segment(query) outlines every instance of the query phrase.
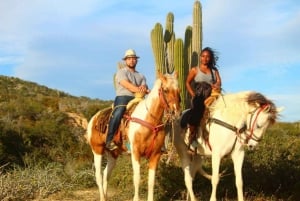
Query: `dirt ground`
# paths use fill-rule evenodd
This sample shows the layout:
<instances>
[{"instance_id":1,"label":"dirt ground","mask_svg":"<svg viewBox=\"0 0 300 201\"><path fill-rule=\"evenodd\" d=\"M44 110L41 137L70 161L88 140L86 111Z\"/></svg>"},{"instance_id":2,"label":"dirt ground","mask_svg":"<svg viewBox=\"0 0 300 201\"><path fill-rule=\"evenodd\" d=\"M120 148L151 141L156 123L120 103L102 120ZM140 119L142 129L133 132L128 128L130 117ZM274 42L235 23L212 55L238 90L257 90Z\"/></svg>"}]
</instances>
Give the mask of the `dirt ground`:
<instances>
[{"instance_id":1,"label":"dirt ground","mask_svg":"<svg viewBox=\"0 0 300 201\"><path fill-rule=\"evenodd\" d=\"M50 195L48 198L38 199L40 198L33 200L36 201L75 201L98 201L99 199L98 189L96 188L91 188L93 189L77 190L79 191L69 192L61 192Z\"/></svg>"},{"instance_id":2,"label":"dirt ground","mask_svg":"<svg viewBox=\"0 0 300 201\"><path fill-rule=\"evenodd\" d=\"M99 201L99 193L97 188L90 188L92 189L76 190L78 191L68 192L61 192L51 195L47 198L40 199L36 199L33 201ZM119 198L116 191L115 193L112 189L108 189L108 199L111 201L121 201L117 198ZM131 198L123 201L130 201L133 199Z\"/></svg>"}]
</instances>

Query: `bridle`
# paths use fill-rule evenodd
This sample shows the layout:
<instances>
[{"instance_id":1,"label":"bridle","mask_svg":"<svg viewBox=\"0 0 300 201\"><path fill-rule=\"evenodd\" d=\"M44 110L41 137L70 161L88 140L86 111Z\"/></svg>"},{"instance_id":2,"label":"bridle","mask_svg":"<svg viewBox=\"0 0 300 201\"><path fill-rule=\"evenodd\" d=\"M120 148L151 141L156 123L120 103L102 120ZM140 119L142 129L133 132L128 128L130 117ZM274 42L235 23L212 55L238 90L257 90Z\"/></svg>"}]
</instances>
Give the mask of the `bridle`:
<instances>
[{"instance_id":1,"label":"bridle","mask_svg":"<svg viewBox=\"0 0 300 201\"><path fill-rule=\"evenodd\" d=\"M158 133L160 131L164 129L166 123L170 121L175 118L174 114L168 102L172 102L170 101L168 101L165 94L166 94L165 89L164 91L162 84L158 91L159 100L162 105L164 109L164 114L163 118L166 119L163 121L158 123L158 125L154 125L139 118L133 117L132 117L128 115L124 116L130 121L135 122L150 129L153 133L153 138L150 147L148 147L145 154L147 158L149 158L152 150L153 149L155 140ZM147 106L145 100L145 106L147 111L151 116L152 118L157 119L159 119L153 115Z\"/></svg>"},{"instance_id":2,"label":"bridle","mask_svg":"<svg viewBox=\"0 0 300 201\"><path fill-rule=\"evenodd\" d=\"M260 113L270 106L269 104L266 104L260 107L257 107L254 111L250 112L251 116L250 115L249 125L245 122L242 127L238 128L218 119L214 118L210 118L208 121L208 123L214 123L220 125L233 131L234 131L237 136L237 137L242 144L247 145L248 145L250 139L251 140L258 142L262 140L260 139L263 137L259 137L254 133L254 129L257 124L257 120ZM242 134L246 135L245 136L245 139L243 139ZM250 126L248 128L247 124L248 125Z\"/></svg>"},{"instance_id":3,"label":"bridle","mask_svg":"<svg viewBox=\"0 0 300 201\"><path fill-rule=\"evenodd\" d=\"M168 90L166 90L163 88L163 84L162 83L158 91L158 95L160 103L162 106L164 111L164 115L163 119L165 119L165 123L166 122L170 120L174 120L176 118L172 109L169 103L173 101L168 100L166 96L166 94ZM153 115L146 104L146 100L145 102L145 106L148 113L149 113L152 118L157 119L157 117Z\"/></svg>"},{"instance_id":4,"label":"bridle","mask_svg":"<svg viewBox=\"0 0 300 201\"><path fill-rule=\"evenodd\" d=\"M262 106L257 108L252 112L251 111L251 116L249 122L250 128L245 130L246 139L244 140L244 144L248 144L248 143L250 139L257 142L260 142L262 137L258 137L254 132L255 126L257 125L257 121L259 114L263 111L268 107L271 106L268 104L266 104Z\"/></svg>"}]
</instances>

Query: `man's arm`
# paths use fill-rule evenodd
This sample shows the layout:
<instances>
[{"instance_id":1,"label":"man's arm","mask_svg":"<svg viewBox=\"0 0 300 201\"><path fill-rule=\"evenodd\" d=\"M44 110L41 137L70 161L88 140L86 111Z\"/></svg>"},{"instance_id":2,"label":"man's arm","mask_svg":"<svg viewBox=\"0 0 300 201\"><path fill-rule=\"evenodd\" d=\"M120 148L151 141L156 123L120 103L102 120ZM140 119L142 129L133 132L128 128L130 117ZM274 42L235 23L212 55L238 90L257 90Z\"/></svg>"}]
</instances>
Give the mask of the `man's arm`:
<instances>
[{"instance_id":1,"label":"man's arm","mask_svg":"<svg viewBox=\"0 0 300 201\"><path fill-rule=\"evenodd\" d=\"M148 90L146 85L136 86L127 80L123 79L125 80L121 80L120 83L123 87L134 93L139 92L149 93L148 92Z\"/></svg>"}]
</instances>

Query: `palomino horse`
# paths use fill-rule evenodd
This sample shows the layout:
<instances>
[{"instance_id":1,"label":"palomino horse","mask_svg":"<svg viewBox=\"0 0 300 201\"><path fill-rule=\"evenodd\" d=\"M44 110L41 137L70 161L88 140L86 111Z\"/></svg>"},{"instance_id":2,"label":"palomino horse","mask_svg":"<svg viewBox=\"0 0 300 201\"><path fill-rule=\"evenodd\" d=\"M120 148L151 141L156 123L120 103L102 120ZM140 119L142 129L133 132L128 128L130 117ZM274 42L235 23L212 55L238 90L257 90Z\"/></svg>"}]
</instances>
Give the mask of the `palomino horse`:
<instances>
[{"instance_id":1,"label":"palomino horse","mask_svg":"<svg viewBox=\"0 0 300 201\"><path fill-rule=\"evenodd\" d=\"M160 75L158 79L155 82L153 88L146 98L139 102L131 115L124 115L128 122L127 123L121 130L128 135L131 148L131 155L134 174L134 184L135 190L134 201L138 201L138 192L140 176L140 169L139 171L141 157L145 157L149 159L149 172L148 201L153 201L153 194L155 173L161 154L161 149L164 143L165 134L164 131L164 124L172 119L178 118L180 114L180 94L178 86L177 74L173 75ZM89 122L87 132L87 139L91 147L94 156L95 174L97 184L99 189L100 197L100 201L103 201L107 200L107 183L112 171L115 166L117 158L125 150L122 145L122 143L116 143L119 147L119 149L112 151L105 150L106 133L97 127L99 113L108 113L103 110L94 115ZM107 164L103 172L101 170L103 158L105 152L107 157ZM116 142L116 135L114 139Z\"/></svg>"},{"instance_id":2,"label":"palomino horse","mask_svg":"<svg viewBox=\"0 0 300 201\"><path fill-rule=\"evenodd\" d=\"M242 167L244 156L244 147L254 148L262 137L269 125L273 124L278 116L279 111L271 101L265 98L262 94L249 91L221 96L209 107L210 113L206 124L206 128L209 136L205 138L200 134L204 131L200 128L198 130L199 135L197 139L198 145L196 151L196 155L192 155L188 152L188 148L184 141L184 137L186 133L186 128L180 128L180 120L176 123L174 143L180 158L183 171L185 184L188 192L188 197L192 201L196 200L193 190L192 181L195 175L198 170L203 171L201 165L202 159L206 156L212 156L212 174L211 179L212 189L210 201L216 201L217 186L219 181L219 168L221 160L225 155L230 155L234 164L235 180L237 191L238 201L243 201L243 190Z\"/></svg>"}]
</instances>

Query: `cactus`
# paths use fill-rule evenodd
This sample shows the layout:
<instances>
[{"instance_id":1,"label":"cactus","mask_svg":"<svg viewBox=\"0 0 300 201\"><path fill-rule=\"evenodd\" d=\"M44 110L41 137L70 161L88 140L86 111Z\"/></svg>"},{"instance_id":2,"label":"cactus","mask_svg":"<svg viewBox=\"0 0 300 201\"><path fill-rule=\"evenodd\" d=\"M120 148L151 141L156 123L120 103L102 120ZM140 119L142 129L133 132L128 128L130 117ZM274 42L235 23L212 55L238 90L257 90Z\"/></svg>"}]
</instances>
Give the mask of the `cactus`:
<instances>
[{"instance_id":1,"label":"cactus","mask_svg":"<svg viewBox=\"0 0 300 201\"><path fill-rule=\"evenodd\" d=\"M166 70L168 73L172 73L174 70L174 50L175 38L175 34L173 30L174 17L173 13L169 12L166 19L166 27L164 35L165 53L165 64Z\"/></svg>"},{"instance_id":2,"label":"cactus","mask_svg":"<svg viewBox=\"0 0 300 201\"><path fill-rule=\"evenodd\" d=\"M173 28L174 18L174 14L170 12L167 14L166 21L166 26L164 36L164 42L167 43L171 40L173 33Z\"/></svg>"},{"instance_id":3,"label":"cactus","mask_svg":"<svg viewBox=\"0 0 300 201\"><path fill-rule=\"evenodd\" d=\"M165 49L167 50L165 59L165 63L166 69L168 73L173 73L174 69L174 54L175 38L175 34L172 34L170 41L166 44L167 48Z\"/></svg>"},{"instance_id":4,"label":"cactus","mask_svg":"<svg viewBox=\"0 0 300 201\"><path fill-rule=\"evenodd\" d=\"M174 17L173 13L169 12L166 18L166 26L165 31L163 36L163 28L160 23L156 23L154 27L151 32L151 39L152 47L155 59L155 65L156 72L159 71L163 73L172 73L175 69L179 75L178 79L181 90L182 106L183 109L186 109L190 104L185 86L185 81L190 68L198 65L199 56L202 46L202 10L200 2L196 0L193 6L193 26L187 26L185 34L184 43L182 39L176 39L174 29L173 31L174 23Z\"/></svg>"},{"instance_id":5,"label":"cactus","mask_svg":"<svg viewBox=\"0 0 300 201\"><path fill-rule=\"evenodd\" d=\"M152 29L151 34L152 47L154 55L155 60L156 76L157 78L158 76L158 72L165 73L164 62L165 57L164 56L165 52L164 50L163 31L162 25L160 23L156 23L155 27Z\"/></svg>"},{"instance_id":6,"label":"cactus","mask_svg":"<svg viewBox=\"0 0 300 201\"><path fill-rule=\"evenodd\" d=\"M186 72L186 68L184 68L184 62L185 64L184 57L183 43L182 39L178 38L180 39L176 39L175 43L174 54L174 63L175 71L179 73L178 74L179 88L181 89L180 94L182 100L181 103L181 107L184 108L185 108L186 104L185 102L186 98L186 90L185 86Z\"/></svg>"},{"instance_id":7,"label":"cactus","mask_svg":"<svg viewBox=\"0 0 300 201\"><path fill-rule=\"evenodd\" d=\"M125 62L118 62L117 65L117 70L121 69L125 67L126 67L126 66ZM116 73L114 73L113 78L113 82L115 90L116 88L116 80L115 82L116 77Z\"/></svg>"},{"instance_id":8,"label":"cactus","mask_svg":"<svg viewBox=\"0 0 300 201\"><path fill-rule=\"evenodd\" d=\"M193 25L192 44L192 52L191 63L191 67L197 66L198 64L199 58L199 54L201 50L202 46L202 22L201 9L201 5L199 1L195 1L193 8Z\"/></svg>"},{"instance_id":9,"label":"cactus","mask_svg":"<svg viewBox=\"0 0 300 201\"><path fill-rule=\"evenodd\" d=\"M192 28L191 26L187 26L185 33L184 50L185 63L184 66L188 70L190 69L192 65L191 66L192 52Z\"/></svg>"}]
</instances>

